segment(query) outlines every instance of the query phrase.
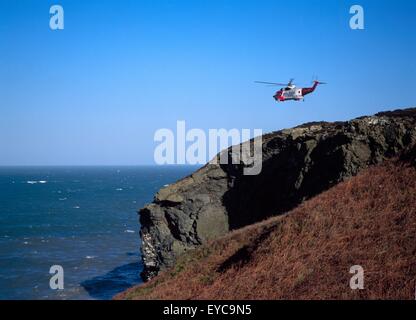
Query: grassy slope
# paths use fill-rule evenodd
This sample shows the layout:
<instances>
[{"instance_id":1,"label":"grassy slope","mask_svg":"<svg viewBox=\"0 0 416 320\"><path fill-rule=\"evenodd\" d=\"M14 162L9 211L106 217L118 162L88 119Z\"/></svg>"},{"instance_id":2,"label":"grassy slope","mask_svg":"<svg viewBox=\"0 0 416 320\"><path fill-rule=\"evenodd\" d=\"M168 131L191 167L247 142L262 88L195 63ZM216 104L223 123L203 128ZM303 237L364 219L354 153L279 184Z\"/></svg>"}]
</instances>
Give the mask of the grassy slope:
<instances>
[{"instance_id":1,"label":"grassy slope","mask_svg":"<svg viewBox=\"0 0 416 320\"><path fill-rule=\"evenodd\" d=\"M416 282L416 168L393 160L381 165L367 169L357 176L336 186L305 203L286 215L273 218L231 233L181 257L175 267L145 284L131 289L115 298L122 299L393 299L414 299ZM350 277L349 270L351 266L359 264L365 269L365 290L350 290L349 285Z\"/></svg>"}]
</instances>

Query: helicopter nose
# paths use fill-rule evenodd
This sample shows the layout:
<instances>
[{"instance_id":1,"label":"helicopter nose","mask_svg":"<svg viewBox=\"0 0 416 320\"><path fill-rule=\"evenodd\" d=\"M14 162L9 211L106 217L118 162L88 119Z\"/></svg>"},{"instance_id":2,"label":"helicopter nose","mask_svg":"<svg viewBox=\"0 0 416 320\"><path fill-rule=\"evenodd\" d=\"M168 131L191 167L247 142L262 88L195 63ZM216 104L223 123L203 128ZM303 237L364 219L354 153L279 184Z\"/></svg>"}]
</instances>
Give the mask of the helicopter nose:
<instances>
[{"instance_id":1,"label":"helicopter nose","mask_svg":"<svg viewBox=\"0 0 416 320\"><path fill-rule=\"evenodd\" d=\"M280 97L281 97L281 93L279 92L278 92L272 97L277 101L279 101Z\"/></svg>"}]
</instances>

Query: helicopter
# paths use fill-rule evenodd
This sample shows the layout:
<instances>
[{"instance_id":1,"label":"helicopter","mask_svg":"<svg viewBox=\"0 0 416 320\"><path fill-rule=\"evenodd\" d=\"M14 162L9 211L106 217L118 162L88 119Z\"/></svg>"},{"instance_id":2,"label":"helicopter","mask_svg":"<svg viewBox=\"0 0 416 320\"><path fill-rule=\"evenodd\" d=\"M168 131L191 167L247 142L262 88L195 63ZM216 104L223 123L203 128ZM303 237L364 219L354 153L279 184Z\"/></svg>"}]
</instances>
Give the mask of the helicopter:
<instances>
[{"instance_id":1,"label":"helicopter","mask_svg":"<svg viewBox=\"0 0 416 320\"><path fill-rule=\"evenodd\" d=\"M273 97L277 102L283 102L292 100L299 101L304 101L304 97L309 94L315 91L316 87L321 84L325 84L327 83L315 80L314 79L312 87L306 87L302 88L298 87L293 83L294 79L290 79L289 83L286 84L282 83L267 82L259 81L255 81L255 83L265 84L275 86L285 86L277 91Z\"/></svg>"}]
</instances>

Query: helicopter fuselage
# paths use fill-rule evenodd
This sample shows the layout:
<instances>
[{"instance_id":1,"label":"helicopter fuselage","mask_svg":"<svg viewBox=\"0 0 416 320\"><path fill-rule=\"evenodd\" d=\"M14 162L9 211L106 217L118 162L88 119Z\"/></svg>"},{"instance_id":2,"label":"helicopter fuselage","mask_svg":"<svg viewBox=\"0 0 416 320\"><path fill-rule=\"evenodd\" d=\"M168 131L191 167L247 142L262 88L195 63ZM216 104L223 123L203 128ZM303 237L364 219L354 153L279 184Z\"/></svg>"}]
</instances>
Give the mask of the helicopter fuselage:
<instances>
[{"instance_id":1,"label":"helicopter fuselage","mask_svg":"<svg viewBox=\"0 0 416 320\"><path fill-rule=\"evenodd\" d=\"M313 86L308 88L298 88L294 85L291 85L281 89L275 93L274 98L277 102L281 102L293 100L298 101L303 100L305 95L312 93L316 88L319 83L319 82L315 81Z\"/></svg>"}]
</instances>

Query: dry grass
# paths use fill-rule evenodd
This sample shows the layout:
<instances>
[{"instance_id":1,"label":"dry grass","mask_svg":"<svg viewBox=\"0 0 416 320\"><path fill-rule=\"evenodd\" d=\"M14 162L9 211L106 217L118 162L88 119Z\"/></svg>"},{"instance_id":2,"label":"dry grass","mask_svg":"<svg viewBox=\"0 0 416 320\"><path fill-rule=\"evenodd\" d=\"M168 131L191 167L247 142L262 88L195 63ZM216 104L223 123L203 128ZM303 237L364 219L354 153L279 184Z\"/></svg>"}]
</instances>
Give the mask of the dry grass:
<instances>
[{"instance_id":1,"label":"dry grass","mask_svg":"<svg viewBox=\"0 0 416 320\"><path fill-rule=\"evenodd\" d=\"M416 273L416 168L392 160L382 165L367 169L357 176L336 186L305 203L289 213L236 231L181 257L175 267L143 285L133 288L118 296L117 299L415 299ZM352 291L349 286L349 267L359 264L365 269L365 289Z\"/></svg>"}]
</instances>

